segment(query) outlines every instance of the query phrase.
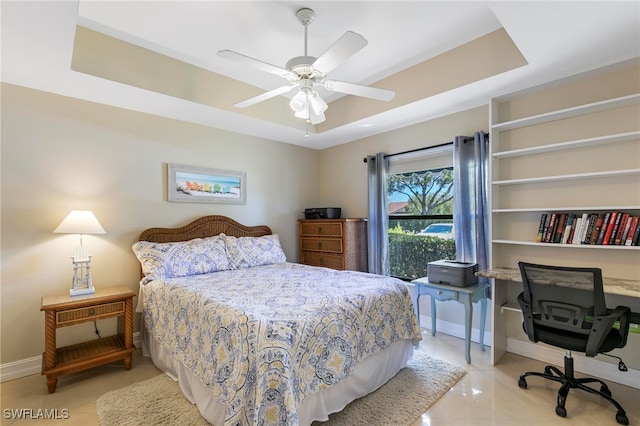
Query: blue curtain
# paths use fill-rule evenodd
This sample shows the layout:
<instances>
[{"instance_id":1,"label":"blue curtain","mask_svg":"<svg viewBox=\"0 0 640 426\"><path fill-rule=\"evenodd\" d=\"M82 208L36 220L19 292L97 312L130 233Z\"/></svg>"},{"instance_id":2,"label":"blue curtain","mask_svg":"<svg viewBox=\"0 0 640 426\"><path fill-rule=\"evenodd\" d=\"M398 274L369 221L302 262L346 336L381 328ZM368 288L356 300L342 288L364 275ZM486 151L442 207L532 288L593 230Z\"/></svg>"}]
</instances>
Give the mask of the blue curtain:
<instances>
[{"instance_id":1,"label":"blue curtain","mask_svg":"<svg viewBox=\"0 0 640 426\"><path fill-rule=\"evenodd\" d=\"M489 269L489 246L490 242L489 227L489 219L490 213L488 196L489 192L489 180L488 176L489 160L489 144L488 135L481 131L475 133L473 137L457 136L454 140L454 165L454 230L457 261L477 263L479 270ZM481 277L480 281L489 281Z\"/></svg>"},{"instance_id":2,"label":"blue curtain","mask_svg":"<svg viewBox=\"0 0 640 426\"><path fill-rule=\"evenodd\" d=\"M368 174L368 272L381 275L390 275L388 244L388 224L387 201L387 177L389 162L384 153L379 153L374 156L367 156Z\"/></svg>"}]
</instances>

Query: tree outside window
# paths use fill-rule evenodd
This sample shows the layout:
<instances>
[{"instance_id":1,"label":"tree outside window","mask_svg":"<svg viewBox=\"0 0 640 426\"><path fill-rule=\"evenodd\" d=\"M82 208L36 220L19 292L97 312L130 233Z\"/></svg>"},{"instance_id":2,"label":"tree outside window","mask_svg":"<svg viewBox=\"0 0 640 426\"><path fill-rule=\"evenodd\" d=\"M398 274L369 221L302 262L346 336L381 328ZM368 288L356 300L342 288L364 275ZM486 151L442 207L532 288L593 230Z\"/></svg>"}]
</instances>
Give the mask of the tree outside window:
<instances>
[{"instance_id":1,"label":"tree outside window","mask_svg":"<svg viewBox=\"0 0 640 426\"><path fill-rule=\"evenodd\" d=\"M408 280L427 276L427 262L443 259L455 260L455 242L453 236L453 169L449 167L435 169L393 174L388 176L389 251L391 275Z\"/></svg>"}]
</instances>

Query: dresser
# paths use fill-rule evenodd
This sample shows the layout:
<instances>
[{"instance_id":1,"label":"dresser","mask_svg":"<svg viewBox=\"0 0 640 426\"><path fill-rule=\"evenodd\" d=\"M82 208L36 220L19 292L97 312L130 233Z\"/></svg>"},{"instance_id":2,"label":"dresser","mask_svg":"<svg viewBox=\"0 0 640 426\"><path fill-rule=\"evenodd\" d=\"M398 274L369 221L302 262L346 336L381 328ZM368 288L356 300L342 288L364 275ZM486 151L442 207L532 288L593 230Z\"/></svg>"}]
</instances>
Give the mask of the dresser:
<instances>
[{"instance_id":1,"label":"dresser","mask_svg":"<svg viewBox=\"0 0 640 426\"><path fill-rule=\"evenodd\" d=\"M299 219L299 262L303 264L333 268L339 270L351 270L367 272L368 268L367 249L367 220L362 218L349 218L345 219Z\"/></svg>"}]
</instances>

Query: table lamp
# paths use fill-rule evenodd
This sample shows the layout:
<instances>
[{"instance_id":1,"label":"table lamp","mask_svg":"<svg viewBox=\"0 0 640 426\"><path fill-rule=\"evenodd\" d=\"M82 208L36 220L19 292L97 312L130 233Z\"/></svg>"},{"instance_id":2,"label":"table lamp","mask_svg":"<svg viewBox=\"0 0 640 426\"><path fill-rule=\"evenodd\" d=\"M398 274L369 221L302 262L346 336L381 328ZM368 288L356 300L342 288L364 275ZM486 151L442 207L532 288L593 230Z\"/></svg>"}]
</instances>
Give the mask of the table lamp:
<instances>
[{"instance_id":1,"label":"table lamp","mask_svg":"<svg viewBox=\"0 0 640 426\"><path fill-rule=\"evenodd\" d=\"M72 261L74 270L73 281L73 285L69 292L71 296L90 294L95 293L91 278L90 267L91 257L82 243L82 234L105 234L105 231L95 216L91 211L81 210L73 210L67 216L53 232L55 233L80 234L80 245L76 250L72 257Z\"/></svg>"}]
</instances>

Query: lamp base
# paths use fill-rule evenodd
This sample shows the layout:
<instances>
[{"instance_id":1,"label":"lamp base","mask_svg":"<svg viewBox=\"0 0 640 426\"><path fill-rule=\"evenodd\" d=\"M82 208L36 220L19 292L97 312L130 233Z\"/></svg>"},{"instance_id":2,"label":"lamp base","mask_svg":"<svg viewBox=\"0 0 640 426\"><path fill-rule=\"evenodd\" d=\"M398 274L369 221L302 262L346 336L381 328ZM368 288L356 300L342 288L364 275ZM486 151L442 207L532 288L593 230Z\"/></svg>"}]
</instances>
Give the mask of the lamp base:
<instances>
[{"instance_id":1,"label":"lamp base","mask_svg":"<svg viewBox=\"0 0 640 426\"><path fill-rule=\"evenodd\" d=\"M91 287L92 288L79 288L77 289L73 288L69 290L70 296L75 296L91 294L95 293L95 288Z\"/></svg>"}]
</instances>

